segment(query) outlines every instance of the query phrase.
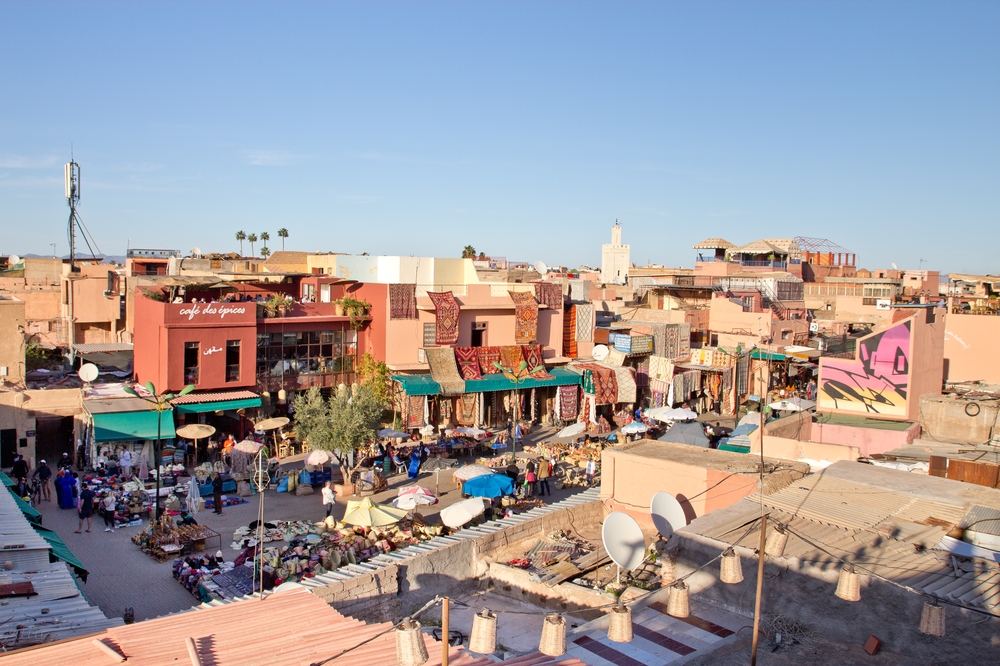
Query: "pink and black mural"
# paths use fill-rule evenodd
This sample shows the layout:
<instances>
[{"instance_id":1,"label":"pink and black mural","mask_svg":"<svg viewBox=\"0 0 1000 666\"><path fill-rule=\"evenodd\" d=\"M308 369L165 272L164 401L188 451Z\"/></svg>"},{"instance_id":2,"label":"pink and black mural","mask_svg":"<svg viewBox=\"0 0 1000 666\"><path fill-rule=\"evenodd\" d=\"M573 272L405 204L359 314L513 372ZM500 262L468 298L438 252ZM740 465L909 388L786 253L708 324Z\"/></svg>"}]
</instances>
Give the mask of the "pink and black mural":
<instances>
[{"instance_id":1,"label":"pink and black mural","mask_svg":"<svg viewBox=\"0 0 1000 666\"><path fill-rule=\"evenodd\" d=\"M907 320L896 324L886 330L874 333L859 340L855 360L822 359L820 371L818 408L823 411L853 412L878 416L905 417L907 413L907 397L910 381L911 322Z\"/></svg>"}]
</instances>

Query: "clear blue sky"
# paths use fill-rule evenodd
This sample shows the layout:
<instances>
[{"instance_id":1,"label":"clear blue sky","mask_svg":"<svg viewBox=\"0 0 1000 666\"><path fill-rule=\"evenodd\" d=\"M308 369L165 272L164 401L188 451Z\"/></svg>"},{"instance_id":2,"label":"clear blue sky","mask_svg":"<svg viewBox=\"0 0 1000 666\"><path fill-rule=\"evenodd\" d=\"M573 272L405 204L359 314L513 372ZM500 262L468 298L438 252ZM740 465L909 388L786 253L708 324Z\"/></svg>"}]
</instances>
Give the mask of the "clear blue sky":
<instances>
[{"instance_id":1,"label":"clear blue sky","mask_svg":"<svg viewBox=\"0 0 1000 666\"><path fill-rule=\"evenodd\" d=\"M637 261L691 266L694 242L716 235L740 244L760 237L823 236L857 252L861 265L917 268L1000 273L1000 2L841 2L521 3L300 3L3 2L0 8L0 253L66 253L62 167L73 145L83 172L81 214L105 254L122 254L127 246L234 251L236 230L259 233L289 228L288 249L454 256L467 244L494 255L553 264L597 264L616 217Z\"/></svg>"}]
</instances>

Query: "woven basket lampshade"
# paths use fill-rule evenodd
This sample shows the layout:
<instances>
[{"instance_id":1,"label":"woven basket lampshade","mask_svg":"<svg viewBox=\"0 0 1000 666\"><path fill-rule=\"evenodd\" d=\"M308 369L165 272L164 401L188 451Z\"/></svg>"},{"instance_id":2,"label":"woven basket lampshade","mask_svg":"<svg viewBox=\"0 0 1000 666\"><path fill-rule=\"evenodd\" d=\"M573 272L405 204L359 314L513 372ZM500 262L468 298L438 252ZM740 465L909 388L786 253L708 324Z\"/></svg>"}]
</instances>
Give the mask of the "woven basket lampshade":
<instances>
[{"instance_id":1,"label":"woven basket lampshade","mask_svg":"<svg viewBox=\"0 0 1000 666\"><path fill-rule=\"evenodd\" d=\"M767 536L765 543L765 551L766 555L776 558L782 556L787 542L788 536L787 532L780 526L776 526Z\"/></svg>"},{"instance_id":2,"label":"woven basket lampshade","mask_svg":"<svg viewBox=\"0 0 1000 666\"><path fill-rule=\"evenodd\" d=\"M676 583L669 588L668 605L667 611L669 615L680 618L684 618L690 616L689 591L688 586L682 581Z\"/></svg>"},{"instance_id":3,"label":"woven basket lampshade","mask_svg":"<svg viewBox=\"0 0 1000 666\"><path fill-rule=\"evenodd\" d=\"M420 622L406 620L397 626L395 630L396 652L398 666L420 666L429 660L427 648L422 635Z\"/></svg>"},{"instance_id":4,"label":"woven basket lampshade","mask_svg":"<svg viewBox=\"0 0 1000 666\"><path fill-rule=\"evenodd\" d=\"M614 606L610 611L609 618L608 639L613 642L625 643L632 641L633 637L632 612L630 607L622 605Z\"/></svg>"},{"instance_id":5,"label":"woven basket lampshade","mask_svg":"<svg viewBox=\"0 0 1000 666\"><path fill-rule=\"evenodd\" d=\"M548 615L544 620L539 647L540 652L548 656L560 656L566 653L566 623L564 618L558 614Z\"/></svg>"},{"instance_id":6,"label":"woven basket lampshade","mask_svg":"<svg viewBox=\"0 0 1000 666\"><path fill-rule=\"evenodd\" d=\"M723 583L730 584L741 583L744 579L742 571L740 556L731 548L723 553L721 561L720 579Z\"/></svg>"},{"instance_id":7,"label":"woven basket lampshade","mask_svg":"<svg viewBox=\"0 0 1000 666\"><path fill-rule=\"evenodd\" d=\"M931 636L938 637L945 637L945 618L944 607L930 602L924 602L919 628L921 633Z\"/></svg>"},{"instance_id":8,"label":"woven basket lampshade","mask_svg":"<svg viewBox=\"0 0 1000 666\"><path fill-rule=\"evenodd\" d=\"M855 602L860 600L860 577L852 565L847 565L841 570L835 595L843 600Z\"/></svg>"},{"instance_id":9,"label":"woven basket lampshade","mask_svg":"<svg viewBox=\"0 0 1000 666\"><path fill-rule=\"evenodd\" d=\"M469 651L481 654L491 654L496 651L497 616L486 609L474 615L472 627L469 640Z\"/></svg>"},{"instance_id":10,"label":"woven basket lampshade","mask_svg":"<svg viewBox=\"0 0 1000 666\"><path fill-rule=\"evenodd\" d=\"M675 562L669 557L663 557L660 561L660 579L661 586L666 586L672 584L675 578Z\"/></svg>"}]
</instances>

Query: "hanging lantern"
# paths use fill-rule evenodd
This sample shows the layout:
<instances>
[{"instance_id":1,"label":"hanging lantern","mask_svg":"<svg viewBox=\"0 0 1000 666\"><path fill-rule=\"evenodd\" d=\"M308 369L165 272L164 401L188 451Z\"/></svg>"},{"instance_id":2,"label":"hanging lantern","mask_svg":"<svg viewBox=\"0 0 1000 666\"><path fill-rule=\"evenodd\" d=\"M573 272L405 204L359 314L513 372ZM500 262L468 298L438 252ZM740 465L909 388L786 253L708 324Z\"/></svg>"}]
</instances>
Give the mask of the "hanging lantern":
<instances>
[{"instance_id":1,"label":"hanging lantern","mask_svg":"<svg viewBox=\"0 0 1000 666\"><path fill-rule=\"evenodd\" d=\"M469 640L469 651L481 654L493 654L496 650L496 642L497 620L496 615L492 613L487 609L486 609L474 615L472 628Z\"/></svg>"},{"instance_id":2,"label":"hanging lantern","mask_svg":"<svg viewBox=\"0 0 1000 666\"><path fill-rule=\"evenodd\" d=\"M835 595L839 598L853 602L860 601L860 577L852 565L847 565L841 570Z\"/></svg>"},{"instance_id":3,"label":"hanging lantern","mask_svg":"<svg viewBox=\"0 0 1000 666\"><path fill-rule=\"evenodd\" d=\"M277 400L278 404L286 404L287 392L283 388L278 391Z\"/></svg>"},{"instance_id":4,"label":"hanging lantern","mask_svg":"<svg viewBox=\"0 0 1000 666\"><path fill-rule=\"evenodd\" d=\"M669 587L668 606L667 612L671 616L681 618L685 618L690 615L689 592L689 588L682 580Z\"/></svg>"},{"instance_id":5,"label":"hanging lantern","mask_svg":"<svg viewBox=\"0 0 1000 666\"><path fill-rule=\"evenodd\" d=\"M765 551L766 555L775 558L783 556L785 546L787 542L788 535L784 528L780 525L775 527L766 538L765 547Z\"/></svg>"},{"instance_id":6,"label":"hanging lantern","mask_svg":"<svg viewBox=\"0 0 1000 666\"><path fill-rule=\"evenodd\" d=\"M615 642L624 643L631 642L633 637L632 613L631 608L620 603L609 611L609 617L608 640Z\"/></svg>"},{"instance_id":7,"label":"hanging lantern","mask_svg":"<svg viewBox=\"0 0 1000 666\"><path fill-rule=\"evenodd\" d=\"M945 615L943 606L930 602L925 602L923 605L919 629L921 633L931 636L938 637L945 637Z\"/></svg>"},{"instance_id":8,"label":"hanging lantern","mask_svg":"<svg viewBox=\"0 0 1000 666\"><path fill-rule=\"evenodd\" d=\"M741 561L739 555L731 548L723 553L721 561L720 579L723 583L730 584L741 583L744 579L742 572Z\"/></svg>"},{"instance_id":9,"label":"hanging lantern","mask_svg":"<svg viewBox=\"0 0 1000 666\"><path fill-rule=\"evenodd\" d=\"M565 620L560 614L553 614L548 616L544 619L541 637L539 647L540 652L548 656L560 656L566 653L566 625Z\"/></svg>"},{"instance_id":10,"label":"hanging lantern","mask_svg":"<svg viewBox=\"0 0 1000 666\"><path fill-rule=\"evenodd\" d=\"M667 586L673 583L675 579L675 564L673 558L665 554L660 559L660 582L663 587Z\"/></svg>"},{"instance_id":11,"label":"hanging lantern","mask_svg":"<svg viewBox=\"0 0 1000 666\"><path fill-rule=\"evenodd\" d=\"M423 639L420 623L412 620L405 620L395 628L396 654L398 666L420 666L428 661L429 657L426 645Z\"/></svg>"}]
</instances>

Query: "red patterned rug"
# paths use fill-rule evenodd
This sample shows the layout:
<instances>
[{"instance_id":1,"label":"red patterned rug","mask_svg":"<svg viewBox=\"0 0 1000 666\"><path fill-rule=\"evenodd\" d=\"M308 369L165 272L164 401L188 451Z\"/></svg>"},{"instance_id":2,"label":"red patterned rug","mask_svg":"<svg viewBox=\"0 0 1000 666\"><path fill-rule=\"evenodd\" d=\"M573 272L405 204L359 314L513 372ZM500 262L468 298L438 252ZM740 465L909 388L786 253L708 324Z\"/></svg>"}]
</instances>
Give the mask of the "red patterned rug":
<instances>
[{"instance_id":1,"label":"red patterned rug","mask_svg":"<svg viewBox=\"0 0 1000 666\"><path fill-rule=\"evenodd\" d=\"M480 348L474 347L455 347L455 355L459 370L464 380L475 380L482 379L478 355Z\"/></svg>"},{"instance_id":2,"label":"red patterned rug","mask_svg":"<svg viewBox=\"0 0 1000 666\"><path fill-rule=\"evenodd\" d=\"M561 311L563 307L563 300L562 285L553 283L543 282L534 284L536 296L539 303L556 310Z\"/></svg>"},{"instance_id":3,"label":"red patterned rug","mask_svg":"<svg viewBox=\"0 0 1000 666\"><path fill-rule=\"evenodd\" d=\"M390 319L418 319L416 304L414 284L389 284L390 310Z\"/></svg>"},{"instance_id":4,"label":"red patterned rug","mask_svg":"<svg viewBox=\"0 0 1000 666\"><path fill-rule=\"evenodd\" d=\"M435 333L435 342L439 345L453 345L457 342L459 333L459 306L452 292L428 292L428 295L435 307L436 322Z\"/></svg>"},{"instance_id":5,"label":"red patterned rug","mask_svg":"<svg viewBox=\"0 0 1000 666\"><path fill-rule=\"evenodd\" d=\"M480 370L482 375L488 375L502 372L492 364L501 361L501 348L496 346L478 347L478 358Z\"/></svg>"},{"instance_id":6,"label":"red patterned rug","mask_svg":"<svg viewBox=\"0 0 1000 666\"><path fill-rule=\"evenodd\" d=\"M424 406L425 396L408 396L407 409L407 428L414 428L421 427L425 424L424 417Z\"/></svg>"},{"instance_id":7,"label":"red patterned rug","mask_svg":"<svg viewBox=\"0 0 1000 666\"><path fill-rule=\"evenodd\" d=\"M522 351L523 357L526 363L526 367L529 372L538 366L542 369L532 374L530 376L537 379L552 379L553 375L549 374L545 368L542 353L541 345L534 344L532 345L522 345Z\"/></svg>"},{"instance_id":8,"label":"red patterned rug","mask_svg":"<svg viewBox=\"0 0 1000 666\"><path fill-rule=\"evenodd\" d=\"M503 367L505 372L509 370L513 372L517 371L521 363L524 359L521 346L517 345L500 346L500 362Z\"/></svg>"},{"instance_id":9,"label":"red patterned rug","mask_svg":"<svg viewBox=\"0 0 1000 666\"><path fill-rule=\"evenodd\" d=\"M591 371L594 388L595 401L597 405L614 404L618 397L618 383L616 374L613 369L592 363L577 364L577 367Z\"/></svg>"},{"instance_id":10,"label":"red patterned rug","mask_svg":"<svg viewBox=\"0 0 1000 666\"><path fill-rule=\"evenodd\" d=\"M523 292L507 291L515 305L515 342L519 344L535 342L537 335L538 311L538 305L533 294L529 292Z\"/></svg>"}]
</instances>

